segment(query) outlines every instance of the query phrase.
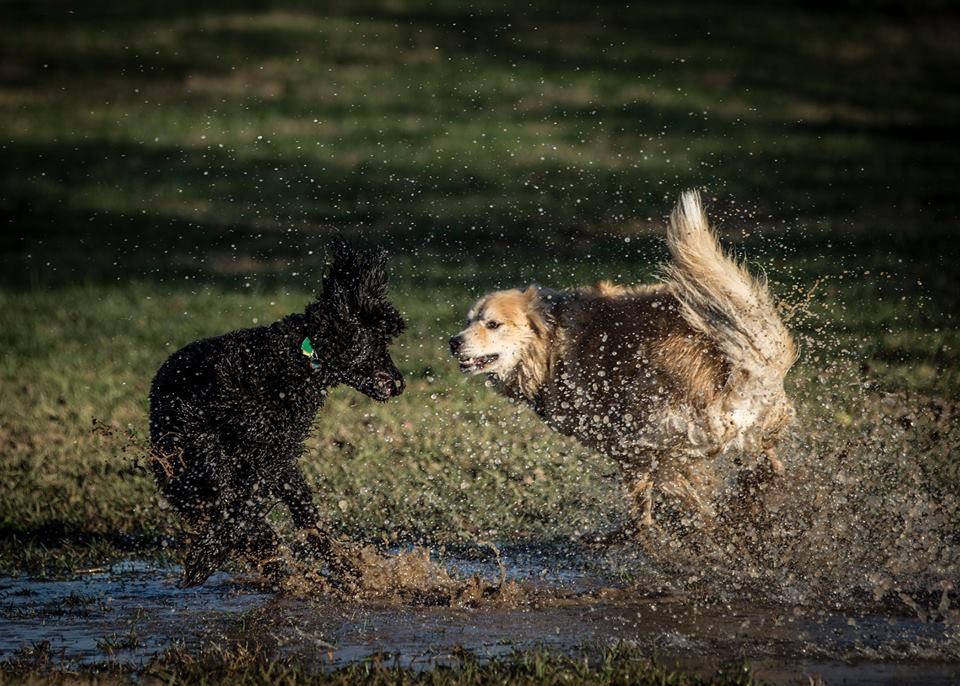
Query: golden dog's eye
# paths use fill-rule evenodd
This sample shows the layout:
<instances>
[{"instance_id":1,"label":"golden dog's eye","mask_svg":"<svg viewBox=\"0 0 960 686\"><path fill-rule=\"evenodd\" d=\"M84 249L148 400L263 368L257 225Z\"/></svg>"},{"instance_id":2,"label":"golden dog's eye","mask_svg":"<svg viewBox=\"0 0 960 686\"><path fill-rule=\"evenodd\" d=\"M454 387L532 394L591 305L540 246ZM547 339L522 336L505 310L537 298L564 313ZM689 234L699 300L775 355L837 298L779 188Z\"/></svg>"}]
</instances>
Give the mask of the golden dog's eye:
<instances>
[{"instance_id":1,"label":"golden dog's eye","mask_svg":"<svg viewBox=\"0 0 960 686\"><path fill-rule=\"evenodd\" d=\"M499 328L501 324L498 322L491 320L492 321L487 321L485 325L487 329L493 330Z\"/></svg>"}]
</instances>

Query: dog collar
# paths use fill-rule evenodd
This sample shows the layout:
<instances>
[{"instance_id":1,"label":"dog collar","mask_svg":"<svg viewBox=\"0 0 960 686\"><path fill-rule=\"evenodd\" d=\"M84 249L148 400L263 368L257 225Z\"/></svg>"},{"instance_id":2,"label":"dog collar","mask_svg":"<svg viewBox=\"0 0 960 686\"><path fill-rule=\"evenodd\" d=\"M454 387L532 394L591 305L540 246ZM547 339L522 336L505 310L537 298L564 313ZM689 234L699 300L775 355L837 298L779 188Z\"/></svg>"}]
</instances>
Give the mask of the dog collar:
<instances>
[{"instance_id":1,"label":"dog collar","mask_svg":"<svg viewBox=\"0 0 960 686\"><path fill-rule=\"evenodd\" d=\"M312 370L317 370L321 367L316 353L313 348L311 340L307 337L302 340L300 348L302 354L309 358L310 366Z\"/></svg>"}]
</instances>

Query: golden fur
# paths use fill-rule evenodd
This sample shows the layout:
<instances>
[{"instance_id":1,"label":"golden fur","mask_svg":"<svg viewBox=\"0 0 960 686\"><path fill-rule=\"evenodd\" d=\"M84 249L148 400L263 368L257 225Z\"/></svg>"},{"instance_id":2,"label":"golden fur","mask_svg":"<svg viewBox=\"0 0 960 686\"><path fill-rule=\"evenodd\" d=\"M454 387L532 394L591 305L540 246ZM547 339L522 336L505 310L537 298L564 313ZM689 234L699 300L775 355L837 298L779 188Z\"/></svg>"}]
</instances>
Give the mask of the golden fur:
<instances>
[{"instance_id":1,"label":"golden fur","mask_svg":"<svg viewBox=\"0 0 960 686\"><path fill-rule=\"evenodd\" d=\"M469 326L450 340L464 372L487 374L500 392L530 405L547 424L618 461L627 477L635 520L650 525L654 491L665 494L709 523L714 512L701 481L704 458L731 450L755 455L765 451L775 472L782 468L772 452L775 439L794 414L783 388L783 378L796 359L793 342L777 313L765 285L724 254L708 225L696 192L686 192L671 216L667 239L674 262L664 268L664 282L654 285L620 286L608 282L561 292L535 286L489 293L478 300L468 314Z\"/></svg>"}]
</instances>

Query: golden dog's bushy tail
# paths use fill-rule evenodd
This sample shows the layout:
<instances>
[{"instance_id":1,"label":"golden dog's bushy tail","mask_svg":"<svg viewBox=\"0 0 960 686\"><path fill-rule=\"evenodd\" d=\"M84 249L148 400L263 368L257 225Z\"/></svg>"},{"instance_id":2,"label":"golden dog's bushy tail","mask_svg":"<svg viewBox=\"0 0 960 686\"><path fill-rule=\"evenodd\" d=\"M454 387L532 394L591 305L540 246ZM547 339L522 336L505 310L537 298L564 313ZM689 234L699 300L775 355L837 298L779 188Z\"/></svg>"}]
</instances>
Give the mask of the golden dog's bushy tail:
<instances>
[{"instance_id":1,"label":"golden dog's bushy tail","mask_svg":"<svg viewBox=\"0 0 960 686\"><path fill-rule=\"evenodd\" d=\"M666 240L674 262L664 268L665 276L680 304L682 316L692 327L712 340L733 366L746 372L764 387L778 386L782 390L783 377L797 359L794 343L779 315L763 278L755 278L741 265L724 252L710 228L697 191L685 191L681 196L670 218Z\"/></svg>"}]
</instances>

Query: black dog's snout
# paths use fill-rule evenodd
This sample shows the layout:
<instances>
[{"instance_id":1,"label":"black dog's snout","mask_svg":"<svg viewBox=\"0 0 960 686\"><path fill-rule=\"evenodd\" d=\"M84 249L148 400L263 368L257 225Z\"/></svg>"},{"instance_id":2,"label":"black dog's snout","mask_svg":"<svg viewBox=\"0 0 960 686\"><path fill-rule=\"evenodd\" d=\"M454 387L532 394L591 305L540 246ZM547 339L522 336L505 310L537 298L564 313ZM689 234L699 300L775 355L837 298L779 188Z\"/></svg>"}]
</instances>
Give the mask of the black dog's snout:
<instances>
[{"instance_id":1,"label":"black dog's snout","mask_svg":"<svg viewBox=\"0 0 960 686\"><path fill-rule=\"evenodd\" d=\"M449 347L452 354L458 353L462 346L463 342L463 337L460 335L455 335L449 339Z\"/></svg>"}]
</instances>

